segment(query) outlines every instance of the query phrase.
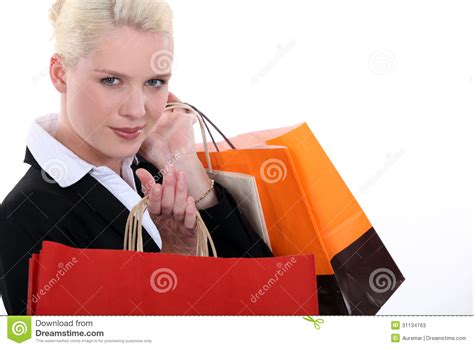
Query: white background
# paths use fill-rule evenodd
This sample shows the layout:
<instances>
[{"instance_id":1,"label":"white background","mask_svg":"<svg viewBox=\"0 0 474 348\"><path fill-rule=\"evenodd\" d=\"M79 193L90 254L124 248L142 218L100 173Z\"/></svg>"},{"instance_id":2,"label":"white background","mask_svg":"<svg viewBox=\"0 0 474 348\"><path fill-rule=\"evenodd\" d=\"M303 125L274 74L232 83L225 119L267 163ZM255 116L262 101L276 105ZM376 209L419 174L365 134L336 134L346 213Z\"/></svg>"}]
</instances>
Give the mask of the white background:
<instances>
[{"instance_id":1,"label":"white background","mask_svg":"<svg viewBox=\"0 0 474 348\"><path fill-rule=\"evenodd\" d=\"M307 122L364 210L407 279L378 314L473 314L472 239L474 223L472 133L474 78L474 1L305 1L301 0L207 1L170 0L175 16L175 62L170 89L180 98L197 106L210 117L230 136L249 131L293 125L303 121ZM50 1L30 1L3 2L0 17L2 50L1 59L1 170L0 201L4 198L27 170L27 165L23 163L26 133L33 119L41 115L59 110L59 96L49 80L49 59L53 51L52 32L47 17Z\"/></svg>"}]
</instances>

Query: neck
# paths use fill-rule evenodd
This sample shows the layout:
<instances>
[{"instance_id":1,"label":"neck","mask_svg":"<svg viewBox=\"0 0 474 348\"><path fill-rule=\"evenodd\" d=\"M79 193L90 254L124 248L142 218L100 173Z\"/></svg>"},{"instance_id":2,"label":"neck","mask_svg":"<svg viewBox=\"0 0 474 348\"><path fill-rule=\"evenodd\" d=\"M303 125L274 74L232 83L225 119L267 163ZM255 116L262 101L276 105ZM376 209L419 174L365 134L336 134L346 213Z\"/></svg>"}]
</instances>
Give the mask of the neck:
<instances>
[{"instance_id":1,"label":"neck","mask_svg":"<svg viewBox=\"0 0 474 348\"><path fill-rule=\"evenodd\" d=\"M58 121L57 133L54 135L57 140L73 152L79 157L85 161L96 166L106 166L110 168L120 176L121 176L121 160L119 159L110 158L99 152L86 141L79 136L73 129L68 121L68 118L62 113L60 113Z\"/></svg>"}]
</instances>

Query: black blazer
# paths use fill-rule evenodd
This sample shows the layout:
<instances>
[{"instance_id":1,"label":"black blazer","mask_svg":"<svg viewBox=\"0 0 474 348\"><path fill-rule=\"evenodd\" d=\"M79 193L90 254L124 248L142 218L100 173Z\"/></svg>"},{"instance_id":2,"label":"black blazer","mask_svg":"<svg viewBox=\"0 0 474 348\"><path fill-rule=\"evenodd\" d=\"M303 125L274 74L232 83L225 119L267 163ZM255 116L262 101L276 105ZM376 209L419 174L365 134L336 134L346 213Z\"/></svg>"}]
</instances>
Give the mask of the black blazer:
<instances>
[{"instance_id":1,"label":"black blazer","mask_svg":"<svg viewBox=\"0 0 474 348\"><path fill-rule=\"evenodd\" d=\"M84 248L123 249L124 230L129 211L120 201L94 178L89 173L75 184L65 188L60 187L48 174L41 169L27 147L24 161L32 166L3 201L0 208L0 290L8 314L22 315L26 313L28 265L31 254L39 252L43 240L54 241L73 247ZM199 212L211 234L219 257L270 257L274 255L264 242L249 225L245 217L241 214L233 197L220 184L214 183L219 204ZM135 170L141 167L147 169L156 178L161 178L158 169L138 155L139 163L132 166L138 193L142 196L140 179L135 175ZM159 248L143 227L144 252L160 252Z\"/></svg>"}]
</instances>

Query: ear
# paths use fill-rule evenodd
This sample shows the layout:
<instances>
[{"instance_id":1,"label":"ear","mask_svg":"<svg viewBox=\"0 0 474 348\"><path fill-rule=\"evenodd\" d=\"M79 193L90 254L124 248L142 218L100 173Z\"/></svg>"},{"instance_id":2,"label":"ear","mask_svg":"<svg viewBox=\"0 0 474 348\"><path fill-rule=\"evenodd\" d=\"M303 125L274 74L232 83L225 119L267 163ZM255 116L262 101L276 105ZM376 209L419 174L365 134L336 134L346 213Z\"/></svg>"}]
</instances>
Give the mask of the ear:
<instances>
[{"instance_id":1,"label":"ear","mask_svg":"<svg viewBox=\"0 0 474 348\"><path fill-rule=\"evenodd\" d=\"M50 77L52 82L54 86L59 92L64 94L67 90L67 86L65 80L66 72L62 62L62 58L59 54L55 53L51 58L50 63Z\"/></svg>"}]
</instances>

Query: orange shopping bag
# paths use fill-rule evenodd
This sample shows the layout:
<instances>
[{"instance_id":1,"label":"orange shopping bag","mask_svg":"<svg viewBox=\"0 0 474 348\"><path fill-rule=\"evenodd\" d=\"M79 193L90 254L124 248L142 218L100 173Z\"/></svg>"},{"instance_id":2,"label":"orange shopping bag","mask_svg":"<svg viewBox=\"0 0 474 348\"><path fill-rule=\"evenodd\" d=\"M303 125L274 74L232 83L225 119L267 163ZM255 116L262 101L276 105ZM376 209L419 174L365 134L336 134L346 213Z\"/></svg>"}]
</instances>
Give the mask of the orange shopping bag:
<instances>
[{"instance_id":1,"label":"orange shopping bag","mask_svg":"<svg viewBox=\"0 0 474 348\"><path fill-rule=\"evenodd\" d=\"M362 209L306 123L286 128L264 130L240 135L229 139L201 112L187 103L199 116L213 125L226 140L218 143L213 140L214 146L208 149L211 166L217 170L244 173L255 177L273 253L278 256L310 253L314 255L318 282L320 314L348 313L353 314L375 314L405 279ZM202 144L197 144L196 149L202 163L206 168L208 160Z\"/></svg>"}]
</instances>

